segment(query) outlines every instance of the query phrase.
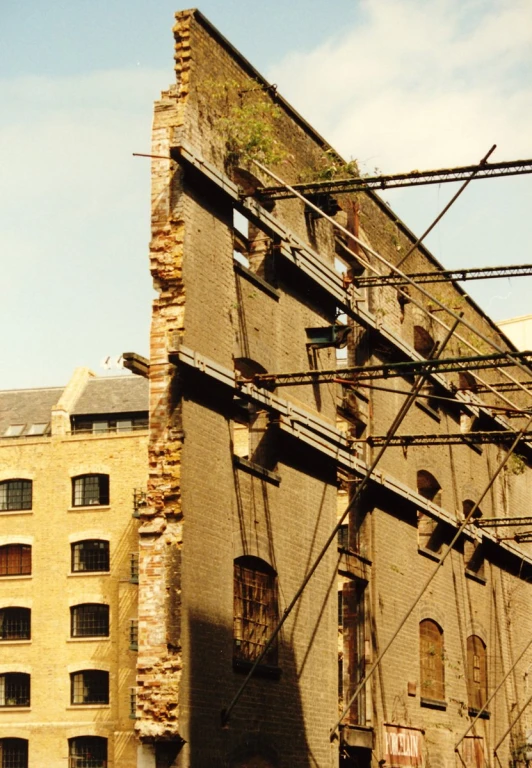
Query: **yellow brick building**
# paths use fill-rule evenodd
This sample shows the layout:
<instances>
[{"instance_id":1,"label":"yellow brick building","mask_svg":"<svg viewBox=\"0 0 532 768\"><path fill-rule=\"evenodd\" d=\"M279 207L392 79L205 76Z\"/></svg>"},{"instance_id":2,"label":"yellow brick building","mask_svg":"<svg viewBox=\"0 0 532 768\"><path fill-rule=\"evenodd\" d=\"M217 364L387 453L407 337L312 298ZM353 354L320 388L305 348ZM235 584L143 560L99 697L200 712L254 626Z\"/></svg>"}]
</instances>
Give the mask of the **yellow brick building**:
<instances>
[{"instance_id":1,"label":"yellow brick building","mask_svg":"<svg viewBox=\"0 0 532 768\"><path fill-rule=\"evenodd\" d=\"M98 378L86 369L77 369L67 387L0 392L0 765L12 768L86 768L131 768L137 764L134 728L137 610L137 522L134 509L142 505L146 485L148 392L146 379L132 376Z\"/></svg>"}]
</instances>

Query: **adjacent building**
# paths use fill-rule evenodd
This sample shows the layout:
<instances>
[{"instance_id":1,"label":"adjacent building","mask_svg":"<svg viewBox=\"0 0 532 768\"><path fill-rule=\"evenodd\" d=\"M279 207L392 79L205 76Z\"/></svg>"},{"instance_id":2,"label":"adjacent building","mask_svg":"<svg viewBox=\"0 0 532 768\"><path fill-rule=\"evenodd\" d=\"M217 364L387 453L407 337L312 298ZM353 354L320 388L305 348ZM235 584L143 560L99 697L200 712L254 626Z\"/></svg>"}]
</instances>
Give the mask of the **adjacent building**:
<instances>
[{"instance_id":1,"label":"adjacent building","mask_svg":"<svg viewBox=\"0 0 532 768\"><path fill-rule=\"evenodd\" d=\"M134 735L138 602L138 510L144 502L147 476L148 396L146 379L130 376L98 378L86 369L77 369L65 387L0 392L0 765L4 768L51 767L88 768L132 768L136 763L136 741Z\"/></svg>"}]
</instances>

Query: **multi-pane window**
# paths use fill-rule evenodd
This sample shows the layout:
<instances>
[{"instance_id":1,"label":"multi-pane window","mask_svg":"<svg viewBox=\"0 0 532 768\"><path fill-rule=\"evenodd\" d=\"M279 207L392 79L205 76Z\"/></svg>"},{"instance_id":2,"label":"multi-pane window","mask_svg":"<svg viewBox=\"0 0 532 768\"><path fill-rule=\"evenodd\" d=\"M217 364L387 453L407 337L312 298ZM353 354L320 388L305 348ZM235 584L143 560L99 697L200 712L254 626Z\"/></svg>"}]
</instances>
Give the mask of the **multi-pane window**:
<instances>
[{"instance_id":1,"label":"multi-pane window","mask_svg":"<svg viewBox=\"0 0 532 768\"><path fill-rule=\"evenodd\" d=\"M429 619L420 622L420 665L421 697L444 702L445 697L444 674L444 654L443 631L437 623Z\"/></svg>"},{"instance_id":2,"label":"multi-pane window","mask_svg":"<svg viewBox=\"0 0 532 768\"><path fill-rule=\"evenodd\" d=\"M30 639L31 635L31 612L29 608L13 607L0 609L0 641L7 640L23 640Z\"/></svg>"},{"instance_id":3,"label":"multi-pane window","mask_svg":"<svg viewBox=\"0 0 532 768\"><path fill-rule=\"evenodd\" d=\"M81 506L104 505L109 504L109 476L104 474L88 474L72 478L72 502L73 506Z\"/></svg>"},{"instance_id":4,"label":"multi-pane window","mask_svg":"<svg viewBox=\"0 0 532 768\"><path fill-rule=\"evenodd\" d=\"M139 553L131 553L130 558L130 582L134 583L138 583L139 579Z\"/></svg>"},{"instance_id":5,"label":"multi-pane window","mask_svg":"<svg viewBox=\"0 0 532 768\"><path fill-rule=\"evenodd\" d=\"M366 661L366 637L365 592L366 582L358 579L352 579L343 584L342 590L338 594L339 650L339 668L338 672L339 684L339 703L342 710L352 696L359 684L365 678ZM366 719L366 709L365 692L363 689L352 702L346 715L347 723L353 725L365 725Z\"/></svg>"},{"instance_id":6,"label":"multi-pane window","mask_svg":"<svg viewBox=\"0 0 532 768\"><path fill-rule=\"evenodd\" d=\"M109 704L109 672L98 670L83 670L71 674L71 703L75 705Z\"/></svg>"},{"instance_id":7,"label":"multi-pane window","mask_svg":"<svg viewBox=\"0 0 532 768\"><path fill-rule=\"evenodd\" d=\"M71 637L107 637L109 634L109 606L105 604L88 603L78 605L71 607Z\"/></svg>"},{"instance_id":8,"label":"multi-pane window","mask_svg":"<svg viewBox=\"0 0 532 768\"><path fill-rule=\"evenodd\" d=\"M234 562L234 659L253 662L260 656L278 621L278 608L276 574L268 564L258 558L250 557L241 557ZM277 664L277 644L273 643L264 659L264 664Z\"/></svg>"},{"instance_id":9,"label":"multi-pane window","mask_svg":"<svg viewBox=\"0 0 532 768\"><path fill-rule=\"evenodd\" d=\"M107 768L107 739L101 737L91 736L81 736L69 740L69 768Z\"/></svg>"},{"instance_id":10,"label":"multi-pane window","mask_svg":"<svg viewBox=\"0 0 532 768\"><path fill-rule=\"evenodd\" d=\"M0 547L0 576L25 575L31 574L32 567L31 560L31 546L20 544L11 544Z\"/></svg>"},{"instance_id":11,"label":"multi-pane window","mask_svg":"<svg viewBox=\"0 0 532 768\"><path fill-rule=\"evenodd\" d=\"M137 695L137 688L133 687L129 689L129 719L136 719L137 717L136 713Z\"/></svg>"},{"instance_id":12,"label":"multi-pane window","mask_svg":"<svg viewBox=\"0 0 532 768\"><path fill-rule=\"evenodd\" d=\"M130 619L129 636L129 646L130 650L138 650L138 619Z\"/></svg>"},{"instance_id":13,"label":"multi-pane window","mask_svg":"<svg viewBox=\"0 0 532 768\"><path fill-rule=\"evenodd\" d=\"M26 707L30 706L30 675L22 673L7 673L0 676L0 707Z\"/></svg>"},{"instance_id":14,"label":"multi-pane window","mask_svg":"<svg viewBox=\"0 0 532 768\"><path fill-rule=\"evenodd\" d=\"M0 762L1 768L28 768L28 741L24 739L11 738L0 739Z\"/></svg>"},{"instance_id":15,"label":"multi-pane window","mask_svg":"<svg viewBox=\"0 0 532 768\"><path fill-rule=\"evenodd\" d=\"M486 646L480 637L473 635L467 638L467 667L468 699L469 707L476 710L481 709L485 704L487 700L487 663Z\"/></svg>"},{"instance_id":16,"label":"multi-pane window","mask_svg":"<svg viewBox=\"0 0 532 768\"><path fill-rule=\"evenodd\" d=\"M30 510L32 507L32 480L14 479L4 481L0 483L0 511L19 510Z\"/></svg>"},{"instance_id":17,"label":"multi-pane window","mask_svg":"<svg viewBox=\"0 0 532 768\"><path fill-rule=\"evenodd\" d=\"M86 572L109 571L110 566L109 551L109 542L104 540L90 539L71 544L71 550L72 572Z\"/></svg>"}]
</instances>

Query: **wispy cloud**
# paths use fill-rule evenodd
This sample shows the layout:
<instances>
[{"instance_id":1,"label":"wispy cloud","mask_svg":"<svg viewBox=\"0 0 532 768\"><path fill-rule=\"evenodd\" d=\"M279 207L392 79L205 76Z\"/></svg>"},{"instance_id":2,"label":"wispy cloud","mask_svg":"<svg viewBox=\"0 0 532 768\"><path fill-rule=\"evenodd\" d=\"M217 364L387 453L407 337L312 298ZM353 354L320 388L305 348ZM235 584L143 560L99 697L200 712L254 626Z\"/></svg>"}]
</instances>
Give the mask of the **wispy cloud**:
<instances>
[{"instance_id":1,"label":"wispy cloud","mask_svg":"<svg viewBox=\"0 0 532 768\"><path fill-rule=\"evenodd\" d=\"M498 144L497 159L531 156L530 126L532 121L532 4L526 0L434 0L429 3L418 0L362 0L362 22L307 53L294 53L281 60L269 73L271 79L280 84L282 92L346 157L357 157L371 170L375 165L384 170L404 170L473 162L481 157L494 142Z\"/></svg>"}]
</instances>

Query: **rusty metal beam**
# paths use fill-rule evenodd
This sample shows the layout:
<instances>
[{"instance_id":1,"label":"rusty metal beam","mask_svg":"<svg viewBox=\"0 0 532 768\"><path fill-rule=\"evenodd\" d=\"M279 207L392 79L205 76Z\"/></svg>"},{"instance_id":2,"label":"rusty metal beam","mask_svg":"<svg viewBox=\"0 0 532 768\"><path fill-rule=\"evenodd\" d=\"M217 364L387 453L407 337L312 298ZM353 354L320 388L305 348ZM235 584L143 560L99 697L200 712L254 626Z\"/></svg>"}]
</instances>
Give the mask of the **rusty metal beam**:
<instances>
[{"instance_id":1,"label":"rusty metal beam","mask_svg":"<svg viewBox=\"0 0 532 768\"><path fill-rule=\"evenodd\" d=\"M408 273L408 277L418 283L430 283L487 279L532 276L532 265L517 265L513 266L503 266L476 268L437 271L429 272ZM391 286L396 287L408 285L408 281L393 273L392 274L364 276L353 279L358 288L370 287Z\"/></svg>"},{"instance_id":2,"label":"rusty metal beam","mask_svg":"<svg viewBox=\"0 0 532 768\"><path fill-rule=\"evenodd\" d=\"M389 446L438 445L475 445L508 443L515 439L517 432L512 430L502 431L473 431L465 433L450 433L415 435L396 435L389 442ZM364 441L373 447L383 445L386 440L386 436L368 436L365 440L355 440L355 444ZM525 444L532 440L532 431L528 431L522 434L522 439Z\"/></svg>"}]
</instances>

